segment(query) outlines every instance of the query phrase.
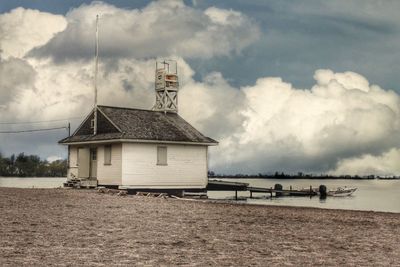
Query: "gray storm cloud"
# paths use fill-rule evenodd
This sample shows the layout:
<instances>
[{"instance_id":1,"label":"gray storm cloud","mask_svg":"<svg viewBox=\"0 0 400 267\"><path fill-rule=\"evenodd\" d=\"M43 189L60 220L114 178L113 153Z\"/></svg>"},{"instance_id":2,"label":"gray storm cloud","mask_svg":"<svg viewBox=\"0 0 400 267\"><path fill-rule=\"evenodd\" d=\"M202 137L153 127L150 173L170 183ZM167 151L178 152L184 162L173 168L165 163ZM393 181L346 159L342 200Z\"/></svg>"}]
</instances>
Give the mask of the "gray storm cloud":
<instances>
[{"instance_id":1,"label":"gray storm cloud","mask_svg":"<svg viewBox=\"0 0 400 267\"><path fill-rule=\"evenodd\" d=\"M0 59L0 77L3 77L0 80L0 105L4 105L8 103L19 96L24 89L28 89L34 81L35 72L33 68L29 64L22 60L15 58L11 58L4 60Z\"/></svg>"},{"instance_id":2,"label":"gray storm cloud","mask_svg":"<svg viewBox=\"0 0 400 267\"><path fill-rule=\"evenodd\" d=\"M159 1L150 4L141 10L125 10L100 2L95 2L90 5L84 5L69 12L66 16L68 24L65 30L57 34L45 45L32 51L30 55L38 57L50 57L57 61L87 58L91 58L93 54L93 41L95 29L94 18L96 14L100 14L100 31L101 53L102 57L120 58L125 57L144 58L177 55L187 58L207 58L217 55L228 55L234 52L238 52L253 42L258 38L260 30L250 19L238 12L220 9L214 7L203 11L186 6L182 1Z\"/></svg>"},{"instance_id":3,"label":"gray storm cloud","mask_svg":"<svg viewBox=\"0 0 400 267\"><path fill-rule=\"evenodd\" d=\"M222 56L238 53L258 38L259 32L258 26L240 12L211 7L205 10L198 10L178 1L161 1L152 3L140 10L126 10L99 2L73 9L63 16L19 8L0 16L2 34L0 38L2 52L0 66L1 120L48 120L86 115L93 105L93 65L94 19L96 14L101 13L101 53L99 83L99 100L100 104L145 108L150 108L154 101L154 61L157 56L172 56L178 60L181 88L179 96L180 114L204 133L220 141L220 146L211 149L211 168L219 172L246 172L251 173L281 171L299 171L362 174L376 173L383 174L400 174L400 145L397 137L400 132L400 98L395 92L371 85L365 77L353 72L336 73L331 70L317 70L314 75L315 85L307 89L299 89L277 77L261 77L252 85L235 89L219 72L210 73L200 81L194 79L195 72L187 62L188 58ZM13 137L0 135L0 150L4 153L18 149L53 157L64 156L66 151L56 145L57 133L48 135ZM47 21L48 26L43 30L43 21ZM77 126L79 119L72 123ZM30 30L32 34L22 34Z\"/></svg>"}]
</instances>

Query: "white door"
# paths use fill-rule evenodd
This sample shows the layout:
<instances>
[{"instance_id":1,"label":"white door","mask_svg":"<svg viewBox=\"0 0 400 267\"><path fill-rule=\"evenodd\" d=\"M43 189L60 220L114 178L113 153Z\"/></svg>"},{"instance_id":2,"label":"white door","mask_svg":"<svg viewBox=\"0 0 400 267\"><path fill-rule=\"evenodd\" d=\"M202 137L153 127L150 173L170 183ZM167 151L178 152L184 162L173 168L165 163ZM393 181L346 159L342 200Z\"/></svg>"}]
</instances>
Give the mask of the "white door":
<instances>
[{"instance_id":1,"label":"white door","mask_svg":"<svg viewBox=\"0 0 400 267\"><path fill-rule=\"evenodd\" d=\"M78 177L81 178L89 178L90 164L90 149L88 148L78 148Z\"/></svg>"}]
</instances>

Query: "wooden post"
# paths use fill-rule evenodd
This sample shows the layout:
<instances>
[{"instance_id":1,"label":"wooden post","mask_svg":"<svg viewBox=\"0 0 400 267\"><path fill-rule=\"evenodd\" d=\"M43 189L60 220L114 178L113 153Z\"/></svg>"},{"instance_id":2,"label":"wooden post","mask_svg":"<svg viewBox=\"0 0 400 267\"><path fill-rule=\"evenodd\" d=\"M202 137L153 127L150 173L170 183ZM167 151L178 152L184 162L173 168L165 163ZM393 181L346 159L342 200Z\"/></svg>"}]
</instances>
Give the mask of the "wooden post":
<instances>
[{"instance_id":1,"label":"wooden post","mask_svg":"<svg viewBox=\"0 0 400 267\"><path fill-rule=\"evenodd\" d=\"M292 191L292 186L290 184L290 191Z\"/></svg>"},{"instance_id":2,"label":"wooden post","mask_svg":"<svg viewBox=\"0 0 400 267\"><path fill-rule=\"evenodd\" d=\"M235 200L237 201L238 200L237 191L236 189L235 191Z\"/></svg>"},{"instance_id":3,"label":"wooden post","mask_svg":"<svg viewBox=\"0 0 400 267\"><path fill-rule=\"evenodd\" d=\"M273 190L271 186L270 191L270 195L272 199L273 194Z\"/></svg>"},{"instance_id":4,"label":"wooden post","mask_svg":"<svg viewBox=\"0 0 400 267\"><path fill-rule=\"evenodd\" d=\"M67 177L68 175L68 171L70 167L70 145L68 145L68 149L67 162ZM67 125L68 131L68 137L72 136L71 135L71 126L69 121L68 123L68 127Z\"/></svg>"},{"instance_id":5,"label":"wooden post","mask_svg":"<svg viewBox=\"0 0 400 267\"><path fill-rule=\"evenodd\" d=\"M250 198L252 198L252 191L250 191Z\"/></svg>"}]
</instances>

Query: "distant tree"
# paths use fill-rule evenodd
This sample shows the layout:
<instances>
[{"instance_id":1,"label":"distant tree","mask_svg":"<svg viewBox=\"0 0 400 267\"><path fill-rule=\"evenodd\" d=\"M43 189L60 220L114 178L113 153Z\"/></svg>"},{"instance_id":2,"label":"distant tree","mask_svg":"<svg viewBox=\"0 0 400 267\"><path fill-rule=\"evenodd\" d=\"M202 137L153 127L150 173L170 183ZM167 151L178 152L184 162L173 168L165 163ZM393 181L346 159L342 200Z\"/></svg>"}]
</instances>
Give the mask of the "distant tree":
<instances>
[{"instance_id":1,"label":"distant tree","mask_svg":"<svg viewBox=\"0 0 400 267\"><path fill-rule=\"evenodd\" d=\"M29 161L29 157L24 154L25 153L21 153L16 157L15 164L15 169L18 175L18 176L23 177L30 176L31 173L32 175L32 166Z\"/></svg>"},{"instance_id":2,"label":"distant tree","mask_svg":"<svg viewBox=\"0 0 400 267\"><path fill-rule=\"evenodd\" d=\"M1 153L0 154L0 176L4 176L2 175L6 173L6 166L5 159L3 159L3 157Z\"/></svg>"},{"instance_id":3,"label":"distant tree","mask_svg":"<svg viewBox=\"0 0 400 267\"><path fill-rule=\"evenodd\" d=\"M59 160L49 163L45 160L41 160L39 156L35 155L25 155L23 152L17 155L19 156L11 155L8 159L1 154L0 155L0 176L7 176L30 177L41 177L45 176L52 177L59 177L66 176L67 172L67 160Z\"/></svg>"},{"instance_id":4,"label":"distant tree","mask_svg":"<svg viewBox=\"0 0 400 267\"><path fill-rule=\"evenodd\" d=\"M49 164L48 165L48 176L53 177L59 177L66 176L67 172L67 161L65 160L57 160Z\"/></svg>"}]
</instances>

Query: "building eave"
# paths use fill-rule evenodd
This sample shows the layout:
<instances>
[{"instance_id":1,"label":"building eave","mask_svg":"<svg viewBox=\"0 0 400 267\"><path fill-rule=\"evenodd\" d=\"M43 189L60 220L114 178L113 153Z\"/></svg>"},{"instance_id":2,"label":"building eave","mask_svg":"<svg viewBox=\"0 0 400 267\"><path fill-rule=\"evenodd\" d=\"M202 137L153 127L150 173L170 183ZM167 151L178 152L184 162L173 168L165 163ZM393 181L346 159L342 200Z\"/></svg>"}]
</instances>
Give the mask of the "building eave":
<instances>
[{"instance_id":1,"label":"building eave","mask_svg":"<svg viewBox=\"0 0 400 267\"><path fill-rule=\"evenodd\" d=\"M211 142L207 143L203 142L196 142L174 141L152 140L130 139L109 139L105 140L94 140L88 141L66 142L62 142L59 144L66 145L84 145L95 144L116 143L139 143L158 144L171 144L188 145L217 146L219 142L215 143Z\"/></svg>"}]
</instances>

